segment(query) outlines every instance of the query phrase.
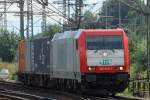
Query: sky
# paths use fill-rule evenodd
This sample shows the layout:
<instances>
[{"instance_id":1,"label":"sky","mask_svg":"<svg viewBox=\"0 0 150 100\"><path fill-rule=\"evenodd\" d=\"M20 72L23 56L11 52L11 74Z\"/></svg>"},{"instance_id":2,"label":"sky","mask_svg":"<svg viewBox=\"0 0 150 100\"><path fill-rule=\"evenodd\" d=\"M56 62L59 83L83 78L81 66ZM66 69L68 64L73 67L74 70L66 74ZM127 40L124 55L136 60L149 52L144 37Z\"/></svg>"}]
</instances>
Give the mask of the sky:
<instances>
[{"instance_id":1,"label":"sky","mask_svg":"<svg viewBox=\"0 0 150 100\"><path fill-rule=\"evenodd\" d=\"M20 19L18 15L19 14L10 13L12 14L8 13L10 14L7 14L7 21L8 21L7 25L9 30L12 31L16 31L14 32L19 33ZM86 10L95 11L101 8L103 1L106 1L104 0L85 0L87 1L83 3L87 4L91 4L92 5L88 5L90 6L84 8L84 12ZM38 15L34 16L34 31L35 35L36 33L40 33L41 31L41 19L42 17ZM13 4L11 5L9 4L7 5L8 11L19 11L19 7L15 4ZM37 10L41 10L41 6L37 4L36 5L34 1L33 4L35 5L34 7L34 11L37 12L39 11ZM50 24L57 23L57 22L48 17L47 18L47 24ZM60 19L63 17L54 16L50 16L54 19L59 20L57 21L61 21L64 19ZM63 8L59 6L61 5L54 5L57 9L61 10ZM49 3L52 3L54 1L59 1L57 0L49 0ZM26 27L26 21L27 23L26 19L27 19L25 14L25 29ZM49 9L50 8L56 11L54 8L49 5ZM0 25L2 24L2 20L0 20ZM97 5L93 6L92 4L94 3ZM3 6L1 5L0 5L0 8ZM26 6L24 9L26 10ZM0 10L1 11L4 9L1 9ZM92 12L95 13L97 12ZM26 5L26 2L25 3Z\"/></svg>"}]
</instances>

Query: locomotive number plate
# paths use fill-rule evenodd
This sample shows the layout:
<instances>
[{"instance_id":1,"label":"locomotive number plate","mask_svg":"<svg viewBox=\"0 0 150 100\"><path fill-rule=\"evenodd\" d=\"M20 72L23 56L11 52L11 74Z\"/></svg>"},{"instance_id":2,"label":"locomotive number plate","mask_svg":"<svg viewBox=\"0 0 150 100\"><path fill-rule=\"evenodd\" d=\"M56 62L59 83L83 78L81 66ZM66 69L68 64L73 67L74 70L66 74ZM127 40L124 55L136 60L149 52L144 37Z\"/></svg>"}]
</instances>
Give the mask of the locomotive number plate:
<instances>
[{"instance_id":1,"label":"locomotive number plate","mask_svg":"<svg viewBox=\"0 0 150 100\"><path fill-rule=\"evenodd\" d=\"M112 63L112 59L102 59L100 62L101 65L110 65Z\"/></svg>"}]
</instances>

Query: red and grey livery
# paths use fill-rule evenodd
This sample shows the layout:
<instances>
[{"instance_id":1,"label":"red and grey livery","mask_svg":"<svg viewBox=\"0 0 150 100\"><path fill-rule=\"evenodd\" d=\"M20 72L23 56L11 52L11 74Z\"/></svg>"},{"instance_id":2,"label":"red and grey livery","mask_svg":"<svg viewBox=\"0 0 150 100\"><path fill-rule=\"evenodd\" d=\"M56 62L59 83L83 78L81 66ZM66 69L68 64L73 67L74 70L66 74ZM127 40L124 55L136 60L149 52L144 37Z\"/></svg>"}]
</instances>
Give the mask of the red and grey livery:
<instances>
[{"instance_id":1,"label":"red and grey livery","mask_svg":"<svg viewBox=\"0 0 150 100\"><path fill-rule=\"evenodd\" d=\"M89 89L101 91L105 91L109 93L114 93L121 92L127 87L129 79L129 56L128 43L128 39L125 33L122 29L93 29L89 30L84 29L76 31L69 31L62 33L56 33L51 41L48 37L44 38L30 40L20 41L20 47L19 53L20 51L19 62L19 78L23 81L28 84L44 86L54 87L62 89L81 90L83 91ZM21 50L24 49L26 50Z\"/></svg>"}]
</instances>

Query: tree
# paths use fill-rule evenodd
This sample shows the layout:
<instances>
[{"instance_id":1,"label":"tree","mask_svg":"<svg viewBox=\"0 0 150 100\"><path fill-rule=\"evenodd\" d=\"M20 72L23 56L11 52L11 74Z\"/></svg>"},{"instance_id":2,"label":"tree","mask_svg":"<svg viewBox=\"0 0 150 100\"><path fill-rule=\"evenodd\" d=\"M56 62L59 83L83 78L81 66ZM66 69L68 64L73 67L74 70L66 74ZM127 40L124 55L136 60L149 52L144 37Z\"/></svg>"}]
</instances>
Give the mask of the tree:
<instances>
[{"instance_id":1,"label":"tree","mask_svg":"<svg viewBox=\"0 0 150 100\"><path fill-rule=\"evenodd\" d=\"M97 24L97 16L93 16L95 15L91 12L90 11L86 11L83 16L84 19L82 23L81 24L82 28L86 28L84 29L91 28L99 28Z\"/></svg>"},{"instance_id":2,"label":"tree","mask_svg":"<svg viewBox=\"0 0 150 100\"><path fill-rule=\"evenodd\" d=\"M52 25L52 24L48 26L46 32L42 33L43 36L50 36L50 38L53 38L54 34L57 33L61 32L61 27L59 25L55 24Z\"/></svg>"},{"instance_id":3,"label":"tree","mask_svg":"<svg viewBox=\"0 0 150 100\"><path fill-rule=\"evenodd\" d=\"M15 33L2 30L0 30L0 59L1 57L2 61L11 62L13 61L16 55L18 47L18 42L19 36L16 34Z\"/></svg>"},{"instance_id":4,"label":"tree","mask_svg":"<svg viewBox=\"0 0 150 100\"><path fill-rule=\"evenodd\" d=\"M139 14L140 13L136 11L132 8L126 5L127 4L133 6L131 7L135 7L136 10L136 8L138 9L142 8L138 6L144 6L144 3L140 0L134 0L134 3L133 0L123 0L123 2L121 2L121 0L120 1L120 10L121 22L124 24L131 22L133 22L133 21L136 15L136 19ZM110 25L113 26L118 26L119 22L119 0L106 0L108 1L104 1L101 11L98 13L102 16L113 16L113 18L108 18L108 22L110 22ZM104 18L103 20L104 22L106 18ZM138 21L140 21L139 19Z\"/></svg>"}]
</instances>

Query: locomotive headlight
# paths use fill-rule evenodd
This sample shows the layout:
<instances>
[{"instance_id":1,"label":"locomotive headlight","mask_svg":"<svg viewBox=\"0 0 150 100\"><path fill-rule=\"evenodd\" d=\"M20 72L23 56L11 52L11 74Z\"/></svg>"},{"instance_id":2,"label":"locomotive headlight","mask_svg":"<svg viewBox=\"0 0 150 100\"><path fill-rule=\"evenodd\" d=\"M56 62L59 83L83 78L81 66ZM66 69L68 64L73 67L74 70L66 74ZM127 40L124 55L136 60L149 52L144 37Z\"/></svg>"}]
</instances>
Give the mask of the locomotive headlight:
<instances>
[{"instance_id":1,"label":"locomotive headlight","mask_svg":"<svg viewBox=\"0 0 150 100\"><path fill-rule=\"evenodd\" d=\"M121 70L121 71L125 69L121 66L120 68L119 66L119 70Z\"/></svg>"},{"instance_id":2,"label":"locomotive headlight","mask_svg":"<svg viewBox=\"0 0 150 100\"><path fill-rule=\"evenodd\" d=\"M95 71L95 67L89 67L88 70L91 71Z\"/></svg>"},{"instance_id":3,"label":"locomotive headlight","mask_svg":"<svg viewBox=\"0 0 150 100\"><path fill-rule=\"evenodd\" d=\"M92 68L91 67L87 68L90 70L88 71L92 71Z\"/></svg>"}]
</instances>

